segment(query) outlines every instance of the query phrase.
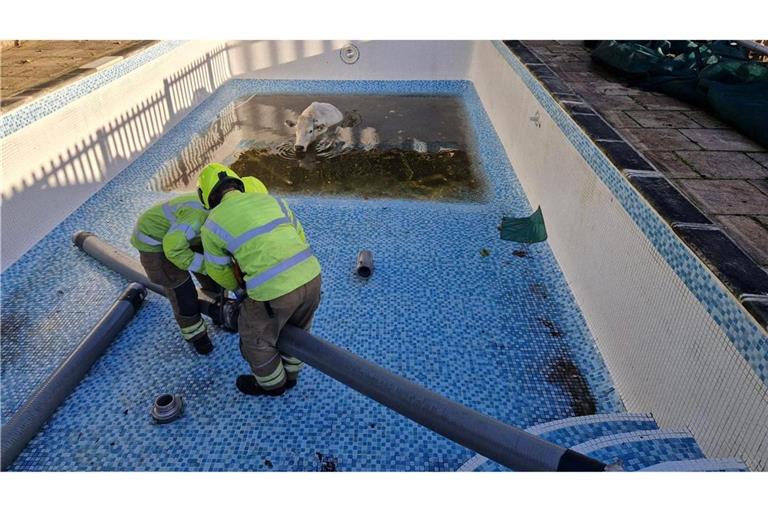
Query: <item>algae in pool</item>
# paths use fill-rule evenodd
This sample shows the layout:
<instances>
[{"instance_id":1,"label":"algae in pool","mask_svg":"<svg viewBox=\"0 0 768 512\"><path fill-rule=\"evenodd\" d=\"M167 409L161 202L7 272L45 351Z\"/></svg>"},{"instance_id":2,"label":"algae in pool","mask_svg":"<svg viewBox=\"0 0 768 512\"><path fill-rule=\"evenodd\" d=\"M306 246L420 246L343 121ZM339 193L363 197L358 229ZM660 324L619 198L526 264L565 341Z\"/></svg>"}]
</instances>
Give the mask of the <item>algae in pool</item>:
<instances>
[{"instance_id":1,"label":"algae in pool","mask_svg":"<svg viewBox=\"0 0 768 512\"><path fill-rule=\"evenodd\" d=\"M224 109L206 131L196 134L178 158L166 163L154 179L153 188L165 191L188 191L194 189L197 174L208 162L220 162L230 166L242 176L257 176L273 193L305 195L340 195L367 198L379 197L421 199L437 201L481 201L486 189L475 158L461 98L446 96L335 96L256 95L237 100ZM286 121L295 121L300 113L314 101L334 104L345 116L345 120L311 145L306 153L298 155L293 150L295 129L286 125Z\"/></svg>"}]
</instances>

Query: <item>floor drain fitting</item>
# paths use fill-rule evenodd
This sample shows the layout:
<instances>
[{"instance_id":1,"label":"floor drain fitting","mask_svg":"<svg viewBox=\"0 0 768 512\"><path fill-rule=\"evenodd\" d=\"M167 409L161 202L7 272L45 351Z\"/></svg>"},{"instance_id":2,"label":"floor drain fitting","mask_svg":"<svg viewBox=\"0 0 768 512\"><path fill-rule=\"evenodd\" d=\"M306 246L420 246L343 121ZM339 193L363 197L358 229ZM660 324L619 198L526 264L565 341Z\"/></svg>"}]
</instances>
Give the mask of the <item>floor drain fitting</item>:
<instances>
[{"instance_id":1,"label":"floor drain fitting","mask_svg":"<svg viewBox=\"0 0 768 512\"><path fill-rule=\"evenodd\" d=\"M173 421L180 417L183 411L184 407L183 401L180 395L163 394L156 397L150 412L155 421L160 424L168 423Z\"/></svg>"}]
</instances>

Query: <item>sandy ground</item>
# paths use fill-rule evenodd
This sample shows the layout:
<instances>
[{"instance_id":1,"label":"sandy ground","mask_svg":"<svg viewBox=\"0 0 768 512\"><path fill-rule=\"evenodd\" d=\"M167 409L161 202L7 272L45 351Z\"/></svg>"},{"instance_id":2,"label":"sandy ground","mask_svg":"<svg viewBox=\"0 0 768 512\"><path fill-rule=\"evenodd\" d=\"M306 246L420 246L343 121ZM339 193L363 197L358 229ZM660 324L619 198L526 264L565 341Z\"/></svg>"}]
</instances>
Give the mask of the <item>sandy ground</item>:
<instances>
[{"instance_id":1,"label":"sandy ground","mask_svg":"<svg viewBox=\"0 0 768 512\"><path fill-rule=\"evenodd\" d=\"M11 110L40 95L45 94L83 76L96 71L92 69L79 69L83 66L103 57L112 56L125 56L153 42L151 41L116 40L23 40L16 42L4 41L0 53L0 98L3 111Z\"/></svg>"}]
</instances>

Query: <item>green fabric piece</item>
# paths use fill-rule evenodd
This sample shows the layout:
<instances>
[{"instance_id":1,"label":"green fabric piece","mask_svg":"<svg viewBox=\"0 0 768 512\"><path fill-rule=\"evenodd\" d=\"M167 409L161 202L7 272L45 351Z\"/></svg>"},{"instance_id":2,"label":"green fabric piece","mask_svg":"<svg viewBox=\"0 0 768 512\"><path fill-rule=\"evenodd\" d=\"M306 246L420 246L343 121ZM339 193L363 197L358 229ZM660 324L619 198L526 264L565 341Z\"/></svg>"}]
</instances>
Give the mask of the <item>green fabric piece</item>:
<instances>
[{"instance_id":1,"label":"green fabric piece","mask_svg":"<svg viewBox=\"0 0 768 512\"><path fill-rule=\"evenodd\" d=\"M714 83L709 86L707 96L710 106L717 116L728 121L739 129L742 133L768 148L768 82L756 82L752 83L735 85L722 83Z\"/></svg>"},{"instance_id":2,"label":"green fabric piece","mask_svg":"<svg viewBox=\"0 0 768 512\"><path fill-rule=\"evenodd\" d=\"M534 243L541 242L547 239L547 234L540 206L531 216L522 218L503 217L500 229L501 239L511 241L526 243Z\"/></svg>"},{"instance_id":3,"label":"green fabric piece","mask_svg":"<svg viewBox=\"0 0 768 512\"><path fill-rule=\"evenodd\" d=\"M729 41L603 41L592 52L593 59L611 67L629 78L633 84L649 90L658 91L705 108L760 144L768 147L768 117L765 113L768 100L768 63L748 60L746 49Z\"/></svg>"}]
</instances>

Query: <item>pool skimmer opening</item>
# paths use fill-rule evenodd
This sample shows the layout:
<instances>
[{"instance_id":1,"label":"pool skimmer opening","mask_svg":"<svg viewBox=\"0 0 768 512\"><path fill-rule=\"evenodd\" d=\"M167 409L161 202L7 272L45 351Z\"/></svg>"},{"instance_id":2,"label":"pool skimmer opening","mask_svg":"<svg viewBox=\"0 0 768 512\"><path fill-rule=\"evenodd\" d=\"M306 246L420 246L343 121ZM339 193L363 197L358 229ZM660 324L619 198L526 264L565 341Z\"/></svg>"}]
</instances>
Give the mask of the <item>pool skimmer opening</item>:
<instances>
[{"instance_id":1,"label":"pool skimmer opening","mask_svg":"<svg viewBox=\"0 0 768 512\"><path fill-rule=\"evenodd\" d=\"M161 394L155 398L150 413L156 423L160 424L169 423L181 416L184 408L184 404L181 395Z\"/></svg>"}]
</instances>

